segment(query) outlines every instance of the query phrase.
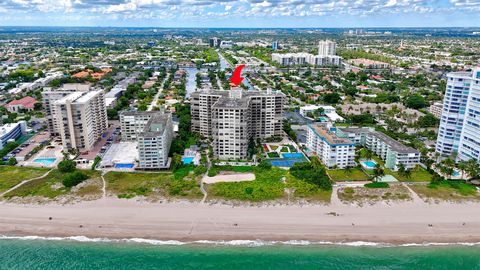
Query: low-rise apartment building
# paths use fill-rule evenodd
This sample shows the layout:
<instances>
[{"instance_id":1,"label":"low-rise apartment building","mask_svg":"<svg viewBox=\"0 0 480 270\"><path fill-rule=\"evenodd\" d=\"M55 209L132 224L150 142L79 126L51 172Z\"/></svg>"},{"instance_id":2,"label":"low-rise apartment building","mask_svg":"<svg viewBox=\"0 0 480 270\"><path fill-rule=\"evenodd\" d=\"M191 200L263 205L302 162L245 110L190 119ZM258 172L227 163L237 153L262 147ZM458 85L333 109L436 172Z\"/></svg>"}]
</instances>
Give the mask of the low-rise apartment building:
<instances>
[{"instance_id":1,"label":"low-rise apartment building","mask_svg":"<svg viewBox=\"0 0 480 270\"><path fill-rule=\"evenodd\" d=\"M348 138L355 143L363 146L379 156L385 163L385 167L395 171L399 169L400 164L403 164L406 169L414 169L420 162L420 158L421 156L419 151L413 148L406 146L382 133L370 128L338 128L337 135L341 137Z\"/></svg>"}]
</instances>

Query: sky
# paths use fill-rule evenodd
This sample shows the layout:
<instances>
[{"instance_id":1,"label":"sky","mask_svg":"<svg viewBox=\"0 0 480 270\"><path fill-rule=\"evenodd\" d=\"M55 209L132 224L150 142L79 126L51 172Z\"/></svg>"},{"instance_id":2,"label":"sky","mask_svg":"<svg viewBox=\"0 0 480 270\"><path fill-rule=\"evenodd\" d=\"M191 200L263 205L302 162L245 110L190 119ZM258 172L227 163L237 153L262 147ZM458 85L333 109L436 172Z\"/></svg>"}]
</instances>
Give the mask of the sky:
<instances>
[{"instance_id":1,"label":"sky","mask_svg":"<svg viewBox=\"0 0 480 270\"><path fill-rule=\"evenodd\" d=\"M234 27L238 28L323 27L474 27L480 26L480 0L342 0L338 1L326 0L0 0L0 26L80 26L127 27L217 27L221 28Z\"/></svg>"}]
</instances>

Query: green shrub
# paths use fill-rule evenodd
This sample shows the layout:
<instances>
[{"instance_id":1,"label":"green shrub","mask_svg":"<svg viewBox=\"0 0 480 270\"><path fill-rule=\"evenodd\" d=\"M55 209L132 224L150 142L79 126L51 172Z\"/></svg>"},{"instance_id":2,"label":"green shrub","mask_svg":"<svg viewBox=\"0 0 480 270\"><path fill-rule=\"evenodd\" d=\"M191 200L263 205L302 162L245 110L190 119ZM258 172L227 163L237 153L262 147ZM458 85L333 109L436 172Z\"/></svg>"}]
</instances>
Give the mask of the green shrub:
<instances>
[{"instance_id":1,"label":"green shrub","mask_svg":"<svg viewBox=\"0 0 480 270\"><path fill-rule=\"evenodd\" d=\"M75 171L76 167L76 163L74 161L65 159L66 160L61 161L57 166L59 171L63 173L70 173L74 171Z\"/></svg>"},{"instance_id":2,"label":"green shrub","mask_svg":"<svg viewBox=\"0 0 480 270\"><path fill-rule=\"evenodd\" d=\"M85 174L79 171L76 171L66 176L65 178L62 182L65 187L70 188L75 186L88 179L88 176Z\"/></svg>"},{"instance_id":3,"label":"green shrub","mask_svg":"<svg viewBox=\"0 0 480 270\"><path fill-rule=\"evenodd\" d=\"M194 170L194 174L198 176L199 175L200 175L204 174L207 170L207 168L205 166L201 165L197 167Z\"/></svg>"},{"instance_id":4,"label":"green shrub","mask_svg":"<svg viewBox=\"0 0 480 270\"><path fill-rule=\"evenodd\" d=\"M258 166L260 169L269 170L272 168L272 164L269 162L265 160L263 160L263 162L262 160Z\"/></svg>"},{"instance_id":5,"label":"green shrub","mask_svg":"<svg viewBox=\"0 0 480 270\"><path fill-rule=\"evenodd\" d=\"M371 183L365 184L364 187L369 188L389 188L389 184L384 182L373 182Z\"/></svg>"},{"instance_id":6,"label":"green shrub","mask_svg":"<svg viewBox=\"0 0 480 270\"><path fill-rule=\"evenodd\" d=\"M211 168L208 172L208 176L211 177L213 177L217 175L218 173L218 172L215 168Z\"/></svg>"}]
</instances>

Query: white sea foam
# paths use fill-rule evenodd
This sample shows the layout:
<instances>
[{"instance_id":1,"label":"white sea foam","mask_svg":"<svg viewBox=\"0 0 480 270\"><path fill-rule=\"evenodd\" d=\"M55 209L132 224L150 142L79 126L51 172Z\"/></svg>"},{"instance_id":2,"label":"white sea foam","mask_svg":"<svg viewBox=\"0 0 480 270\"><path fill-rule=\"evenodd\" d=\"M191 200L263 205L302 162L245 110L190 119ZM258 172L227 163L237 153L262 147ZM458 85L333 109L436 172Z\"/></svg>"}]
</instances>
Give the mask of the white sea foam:
<instances>
[{"instance_id":1,"label":"white sea foam","mask_svg":"<svg viewBox=\"0 0 480 270\"><path fill-rule=\"evenodd\" d=\"M132 243L154 245L184 245L193 244L212 245L233 246L254 247L278 245L295 245L299 246L318 245L330 245L360 247L364 246L371 247L417 247L440 246L480 246L480 242L476 242L440 243L436 242L428 243L411 243L396 245L386 243L368 242L364 241L342 242L319 241L315 242L304 240L274 241L250 240L243 240L217 241L207 240L189 241L167 240L161 240L138 238L112 239L106 238L91 238L84 236L56 237L32 236L12 236L0 235L0 240L32 240L55 241L93 242Z\"/></svg>"}]
</instances>

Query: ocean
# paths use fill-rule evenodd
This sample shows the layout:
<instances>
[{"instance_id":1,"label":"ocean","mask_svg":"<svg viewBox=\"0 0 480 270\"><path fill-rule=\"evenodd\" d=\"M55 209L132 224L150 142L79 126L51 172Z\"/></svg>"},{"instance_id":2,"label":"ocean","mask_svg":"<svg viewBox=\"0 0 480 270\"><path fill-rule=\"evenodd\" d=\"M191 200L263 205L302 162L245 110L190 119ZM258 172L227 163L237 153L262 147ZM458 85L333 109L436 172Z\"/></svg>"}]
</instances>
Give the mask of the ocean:
<instances>
[{"instance_id":1,"label":"ocean","mask_svg":"<svg viewBox=\"0 0 480 270\"><path fill-rule=\"evenodd\" d=\"M0 241L0 269L79 269L134 269L138 270L149 269L225 269L229 270L244 269L252 270L281 269L323 269L327 270L334 269L423 269L480 269L480 245L469 246L461 245L392 246L376 245L372 243L326 244L310 244L306 242L272 243L265 243L253 241L209 242L200 242L185 244L174 241L152 241L137 239L115 242L82 238L58 239L11 238L3 237Z\"/></svg>"}]
</instances>

